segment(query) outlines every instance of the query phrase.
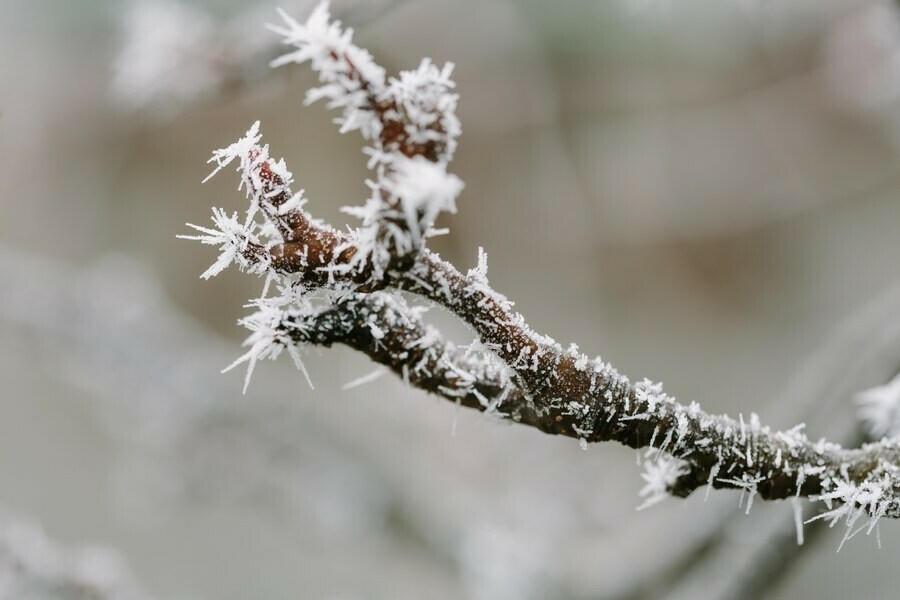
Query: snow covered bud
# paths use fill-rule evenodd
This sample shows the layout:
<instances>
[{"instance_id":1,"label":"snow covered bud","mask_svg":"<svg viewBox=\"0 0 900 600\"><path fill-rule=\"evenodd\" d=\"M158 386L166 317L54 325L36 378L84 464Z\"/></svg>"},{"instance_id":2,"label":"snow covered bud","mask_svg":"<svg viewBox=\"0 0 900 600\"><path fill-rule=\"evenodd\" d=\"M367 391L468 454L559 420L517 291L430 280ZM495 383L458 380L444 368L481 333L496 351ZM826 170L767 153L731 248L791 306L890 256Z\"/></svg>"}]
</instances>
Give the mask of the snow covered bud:
<instances>
[{"instance_id":1,"label":"snow covered bud","mask_svg":"<svg viewBox=\"0 0 900 600\"><path fill-rule=\"evenodd\" d=\"M447 173L445 168L441 165L430 162L420 155L410 158L400 156L391 163L391 170L381 181L381 187L388 195L388 203L401 209L408 230L414 244L418 245L426 232L441 212L456 213L455 200L464 187L464 183L457 176Z\"/></svg>"},{"instance_id":2,"label":"snow covered bud","mask_svg":"<svg viewBox=\"0 0 900 600\"><path fill-rule=\"evenodd\" d=\"M322 99L327 100L329 108L342 109L342 115L336 119L342 133L358 130L373 144L367 151L372 158L369 168L384 167L397 155L409 157L423 156L430 161L446 164L452 159L461 130L460 123L455 113L458 96L450 91L456 86L451 77L454 65L449 62L439 69L426 57L416 69L404 71L387 82L385 70L375 62L369 52L352 43L353 29L344 29L339 21L331 21L328 1L322 1L302 24L282 11L283 25L269 27L283 37L283 42L297 48L272 62L275 67L291 63L310 63L313 70L317 72L322 85L306 93L306 104Z\"/></svg>"},{"instance_id":3,"label":"snow covered bud","mask_svg":"<svg viewBox=\"0 0 900 600\"><path fill-rule=\"evenodd\" d=\"M201 233L197 235L178 235L180 239L198 241L204 244L220 246L220 254L216 261L200 276L204 279L208 279L219 274L233 263L243 270L261 273L268 269L268 256L260 244L253 224L241 224L236 213L228 216L222 208L213 208L212 220L215 228L207 228L188 223L186 225Z\"/></svg>"},{"instance_id":4,"label":"snow covered bud","mask_svg":"<svg viewBox=\"0 0 900 600\"><path fill-rule=\"evenodd\" d=\"M406 270L424 246L424 241L433 231L432 226L441 212L456 212L455 200L465 185L457 176L447 173L443 165L431 162L422 156L410 158L398 154L391 157L391 161L376 181L367 181L373 192L363 207L344 207L344 212L359 217L363 222L361 228L355 232L353 244L358 250L353 256L351 269L371 271L373 280L377 281L387 273Z\"/></svg>"},{"instance_id":5,"label":"snow covered bud","mask_svg":"<svg viewBox=\"0 0 900 600\"><path fill-rule=\"evenodd\" d=\"M415 70L402 71L397 78L392 78L382 99L395 107L395 114L401 119L388 125L389 129L393 124L394 140L388 139L387 130L382 136L385 148L389 150L393 144L405 156L423 156L432 162L447 163L452 159L462 127L455 113L459 96L450 92L456 85L450 77L454 68L454 63L446 63L440 70L426 57Z\"/></svg>"}]
</instances>

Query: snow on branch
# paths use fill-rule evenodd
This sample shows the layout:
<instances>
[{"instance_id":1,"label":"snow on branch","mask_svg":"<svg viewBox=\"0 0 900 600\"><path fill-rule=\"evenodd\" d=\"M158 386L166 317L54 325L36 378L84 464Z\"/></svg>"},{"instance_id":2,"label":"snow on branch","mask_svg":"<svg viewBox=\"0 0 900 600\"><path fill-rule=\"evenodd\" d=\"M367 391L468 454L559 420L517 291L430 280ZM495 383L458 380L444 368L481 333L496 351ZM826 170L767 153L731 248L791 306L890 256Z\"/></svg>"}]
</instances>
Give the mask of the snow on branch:
<instances>
[{"instance_id":1,"label":"snow on branch","mask_svg":"<svg viewBox=\"0 0 900 600\"><path fill-rule=\"evenodd\" d=\"M253 303L262 311L241 322L251 327L250 352L241 358L253 366L258 358L273 357L285 346L298 363L303 346L342 343L361 351L414 385L459 404L495 414L544 432L576 438L583 444L610 440L648 451L644 505L654 504L667 495L686 496L699 487L742 489L748 512L755 498L766 500L806 497L836 504L825 518L844 521L850 528L865 515L867 531L873 531L880 517L900 518L900 440L884 440L855 449L808 439L800 426L781 432L762 425L756 415L732 417L706 414L697 403L679 403L652 380L633 382L603 360L586 356L573 344L567 347L535 331L487 281L487 256L479 250L478 265L464 274L425 247L430 228L440 212L454 210L463 182L446 172L459 131L449 66L439 70L426 60L417 70L389 79L368 53L352 44L352 32L331 21L324 1L303 24L283 15L286 25L275 29L295 50L276 63L309 62L324 84L311 98L324 97L343 113L339 120L342 131L359 129L372 146L368 149L376 175L366 206L346 209L364 220L361 228L345 233L315 220L305 211L302 196L291 192L292 178L283 162L272 160L255 124L242 140L214 154L217 170L235 161L251 205L241 230L234 220L216 219L218 227L192 239L223 246L213 271L230 262L267 277L263 297ZM423 324L419 309L407 305L396 293L403 291L448 309L478 334L477 352L454 347L436 330Z\"/></svg>"},{"instance_id":2,"label":"snow on branch","mask_svg":"<svg viewBox=\"0 0 900 600\"><path fill-rule=\"evenodd\" d=\"M370 53L352 43L353 31L330 19L329 3L325 0L317 6L303 24L280 10L284 26L271 26L272 30L283 37L283 43L297 48L272 62L273 66L308 62L319 75L321 86L307 92L306 103L326 98L329 108L341 109L341 116L335 119L342 133L358 130L372 145L363 150L370 156L369 167L376 170L376 178L368 182L373 194L363 206L347 208L347 212L362 219L363 225L359 232L357 263L371 262L378 275L391 266L385 250L397 261L407 263L418 251L439 213L444 211L455 212L455 199L463 187L461 179L446 172L446 165L452 158L461 128L455 113L458 97L450 92L456 85L450 78L454 66L450 62L439 69L426 58L416 70L402 71L398 77L387 80L384 69L375 63Z\"/></svg>"},{"instance_id":3,"label":"snow on branch","mask_svg":"<svg viewBox=\"0 0 900 600\"><path fill-rule=\"evenodd\" d=\"M272 62L272 66L310 62L312 69L318 73L322 86L309 91L306 98L307 104L323 98L328 100L328 107L342 109L342 116L336 119L342 133L358 130L374 145L366 151L372 156L371 166L391 164L393 152L410 157L421 155L431 161L445 164L451 160L461 128L455 113L458 97L450 92L456 84L450 79L454 65L450 63L439 69L425 58L416 70L404 71L397 77L386 81L385 70L375 63L370 53L352 43L353 30L342 26L340 22L331 20L328 1L322 1L303 24L280 10L284 25L269 27L283 37L283 43L297 48Z\"/></svg>"},{"instance_id":4,"label":"snow on branch","mask_svg":"<svg viewBox=\"0 0 900 600\"><path fill-rule=\"evenodd\" d=\"M283 44L294 45L297 49L280 57L270 64L275 67L291 63L301 64L308 61L319 75L322 86L308 91L306 101L310 103L322 98L327 99L329 108L342 108L343 116L337 119L342 132L360 130L367 139L377 136L381 130L375 112L376 99L385 91L385 70L376 64L369 53L352 43L353 29L344 29L339 21L331 21L328 3L322 2L314 9L305 23L299 23L284 11L278 9L285 25L269 27L283 37Z\"/></svg>"}]
</instances>

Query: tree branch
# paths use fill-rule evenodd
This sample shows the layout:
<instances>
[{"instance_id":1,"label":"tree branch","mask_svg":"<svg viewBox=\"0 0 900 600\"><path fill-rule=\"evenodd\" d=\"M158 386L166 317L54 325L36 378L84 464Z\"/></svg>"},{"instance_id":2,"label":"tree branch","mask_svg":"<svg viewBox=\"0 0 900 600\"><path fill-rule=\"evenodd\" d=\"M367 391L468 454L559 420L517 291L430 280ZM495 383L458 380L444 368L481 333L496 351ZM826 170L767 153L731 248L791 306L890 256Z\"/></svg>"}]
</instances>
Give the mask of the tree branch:
<instances>
[{"instance_id":1,"label":"tree branch","mask_svg":"<svg viewBox=\"0 0 900 600\"><path fill-rule=\"evenodd\" d=\"M359 130L374 145L369 151L377 175L365 207L347 210L363 218L363 227L344 234L314 219L303 210L304 198L291 192L292 179L283 162L269 158L268 146L259 146L258 122L242 139L212 156L219 170L236 159L251 205L244 225L220 212L213 214L217 229L196 228L203 234L190 238L223 246L220 258L204 276L215 274L232 262L276 282L280 295L255 300L259 312L243 321L253 332L247 342L252 348L238 362L274 356L286 347L299 364L298 345L343 343L367 354L417 386L468 407L496 412L546 433L578 438L583 443L609 441L652 450L646 470L645 507L671 495L686 496L699 487L736 488L748 493L747 510L756 496L767 500L806 495L827 501L830 510L819 516L835 521L845 517L849 526L865 515L871 531L881 516L900 517L900 441L886 440L851 450L825 441L811 442L799 426L787 431L773 431L752 414L748 421L704 413L697 403L680 404L649 379L634 383L600 358L590 359L573 344L567 348L534 330L488 282L486 256L480 251L478 265L465 275L423 246L440 211L456 210L454 201L463 184L445 171L459 131L448 68L438 71L429 61L389 82L367 52L352 45L350 32L331 22L323 2L303 25L286 17L287 27L276 30L298 49L276 63L311 61L324 85L311 98L328 97L331 106L343 109L342 130ZM438 332L422 323L418 312L390 294L407 291L450 310L476 332L482 351L474 355L444 341ZM253 220L258 211L266 218L262 225Z\"/></svg>"},{"instance_id":2,"label":"tree branch","mask_svg":"<svg viewBox=\"0 0 900 600\"><path fill-rule=\"evenodd\" d=\"M716 488L740 488L767 500L799 496L816 496L829 492L826 481L842 480L859 482L886 477L894 481L900 448L895 442L883 441L852 450L824 441L813 443L797 428L782 433L760 425L754 414L748 422L702 412L697 404L681 405L646 380L635 385L609 365L571 351L563 352L549 341L535 342L536 335L521 324L512 325L516 316L506 313L493 323L483 318L492 314L479 311L457 313L480 334L482 343L493 348L506 364L511 364L522 387L505 382L502 370L479 362L440 338L404 305L385 294L359 294L352 299L307 319L284 322L295 342L329 346L334 343L346 344L391 369L417 387L481 411L493 407L512 420L547 433L576 438L589 442L616 441L633 448L655 448L657 453L683 460L664 490L676 496L686 496L699 487L709 484ZM470 308L485 300L484 292L473 292ZM524 392L535 382L543 388L539 395ZM430 278L418 283L413 291L427 290ZM883 516L900 517L893 503ZM442 294L427 295L437 302ZM446 265L434 273L445 273Z\"/></svg>"}]
</instances>

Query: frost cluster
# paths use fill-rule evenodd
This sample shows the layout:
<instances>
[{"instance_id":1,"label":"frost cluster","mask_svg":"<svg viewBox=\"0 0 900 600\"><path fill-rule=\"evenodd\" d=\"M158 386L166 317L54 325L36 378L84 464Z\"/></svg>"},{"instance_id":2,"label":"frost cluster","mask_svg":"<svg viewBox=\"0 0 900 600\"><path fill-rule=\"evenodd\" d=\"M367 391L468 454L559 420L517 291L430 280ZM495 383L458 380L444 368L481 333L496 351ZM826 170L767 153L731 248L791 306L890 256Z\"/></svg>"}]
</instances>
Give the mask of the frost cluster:
<instances>
[{"instance_id":1,"label":"frost cluster","mask_svg":"<svg viewBox=\"0 0 900 600\"><path fill-rule=\"evenodd\" d=\"M478 264L465 276L423 248L440 213L454 211L463 182L446 171L460 131L450 65L439 69L426 59L417 68L390 79L366 51L353 44L353 33L330 18L327 2L321 2L303 24L282 13L284 25L272 28L294 49L273 64L310 63L322 85L307 95L307 102L322 98L341 112L337 121L343 131L360 131L368 143L371 193L364 205L344 209L362 220L361 226L344 234L316 221L305 210L303 192L292 192L293 178L283 161L272 159L255 123L239 141L213 153L214 172L234 164L251 205L243 219L214 209L212 228L194 227L200 234L185 237L220 247L220 255L203 277L215 275L231 264L266 277L262 296L250 303L257 311L240 321L251 332L245 343L249 350L230 366L247 363L247 382L258 360L277 357L286 350L305 373L298 349L304 345L342 342L364 351L410 383L493 414L510 395L516 396L517 411L505 415L551 432L578 438L582 444L611 438L646 451L642 509L673 494L684 495L701 486L739 488L748 514L755 498L807 497L822 494L820 500L838 503L818 518L845 519L850 530L865 515L870 532L881 516L900 516L895 488L898 478L889 459L873 472L866 458L897 457L900 451L895 443L882 443L852 455L836 444L808 439L801 425L783 432L764 427L756 414L734 418L705 414L697 403L679 404L660 384L646 379L634 383L599 358L593 359L532 330L508 300L489 286L486 254L479 249ZM419 294L455 312L478 333L478 341L465 350L444 342L437 331L420 323L420 313L395 294L398 289ZM896 417L896 382L867 396L863 402L875 430L888 434ZM802 512L795 502L798 540L802 539Z\"/></svg>"},{"instance_id":2,"label":"frost cluster","mask_svg":"<svg viewBox=\"0 0 900 600\"><path fill-rule=\"evenodd\" d=\"M300 23L281 10L284 25L270 28L283 37L283 43L297 48L272 62L273 66L309 62L319 76L321 86L307 92L306 103L326 99L328 108L341 109L341 115L335 119L342 133L358 130L371 145L363 150L371 157L367 165L377 173L368 183L372 194L363 206L345 208L347 212L362 219L362 226L357 232L357 266L372 265L380 276L389 267L390 257L414 255L420 248L440 212L455 212L455 200L463 187L462 180L446 171L447 164L452 158L461 128L455 113L458 97L450 91L456 86L451 78L453 66L450 62L440 69L425 58L417 69L401 72L397 78L387 78L384 69L375 63L369 52L353 44L353 30L331 19L328 1L322 1L305 22Z\"/></svg>"},{"instance_id":3,"label":"frost cluster","mask_svg":"<svg viewBox=\"0 0 900 600\"><path fill-rule=\"evenodd\" d=\"M342 114L336 119L342 133L358 130L373 146L365 151L372 157L371 166L390 164L393 153L399 151L409 157L416 148L433 147L435 151L427 158L444 165L451 160L461 128L455 113L458 96L450 92L456 85L450 78L454 64L448 63L439 69L426 57L416 70L402 71L397 78L387 78L384 69L375 63L369 52L352 43L353 29L342 27L341 22L330 20L329 3L325 0L318 5L303 24L281 11L284 25L270 27L283 38L283 43L297 48L272 62L275 67L291 63L300 64L310 62L322 85L307 92L306 103L327 99L329 108L341 108Z\"/></svg>"},{"instance_id":4,"label":"frost cluster","mask_svg":"<svg viewBox=\"0 0 900 600\"><path fill-rule=\"evenodd\" d=\"M310 241L309 226L318 224L305 210L303 192L292 192L293 177L283 160L273 160L255 122L241 139L213 153L214 169L208 178L234 164L251 205L243 217L214 208L211 228L188 224L198 233L180 237L219 247L219 257L201 277L213 277L234 263L241 269L267 277L263 295L250 303L258 311L239 321L252 332L245 343L250 349L233 364L248 363L248 379L259 359L276 358L285 348L301 370L296 323L346 299L360 283L377 282L394 268L406 269L422 249L426 238L436 233L432 225L441 213L454 211L464 182L446 171L461 129L455 114L457 96L452 94L451 63L439 69L426 59L417 68L390 79L368 52L352 43L353 31L332 20L327 1L320 3L302 24L281 10L284 25L270 27L295 49L273 62L273 66L308 62L319 75L321 86L307 93L307 102L326 98L330 107L342 110L337 120L342 132L359 130L370 146L366 148L375 177L367 182L372 192L364 205L344 209L362 220L361 226L346 234L333 232ZM276 254L295 267L289 275L272 259ZM358 279L355 286L336 276L349 273Z\"/></svg>"},{"instance_id":5,"label":"frost cluster","mask_svg":"<svg viewBox=\"0 0 900 600\"><path fill-rule=\"evenodd\" d=\"M668 456L661 456L653 461L644 462L644 471L642 477L646 483L639 493L644 500L636 509L643 510L661 502L669 497L669 490L671 486L679 477L687 472L685 463L679 459Z\"/></svg>"},{"instance_id":6,"label":"frost cluster","mask_svg":"<svg viewBox=\"0 0 900 600\"><path fill-rule=\"evenodd\" d=\"M311 103L320 99L327 99L329 108L341 108L344 114L336 119L343 133L360 129L367 140L379 134L379 128L371 101L372 95L383 91L386 75L384 69L376 64L368 52L352 43L353 32L351 28L344 29L339 21L331 21L328 2L321 2L312 12L304 24L299 22L282 10L278 10L284 22L284 26L271 26L272 30L283 37L283 42L298 48L272 62L272 66L276 67L291 63L301 64L310 61L312 69L318 73L322 85L307 92L306 102Z\"/></svg>"},{"instance_id":7,"label":"frost cluster","mask_svg":"<svg viewBox=\"0 0 900 600\"><path fill-rule=\"evenodd\" d=\"M877 479L865 481L859 484L840 479L834 480L834 490L819 497L826 502L830 510L808 520L807 523L821 519L828 521L832 527L841 520L845 522L846 531L838 550L842 547L845 542L865 529L867 536L874 531L880 545L878 523L892 505L894 492L893 485L890 477L886 475ZM837 501L837 507L831 508L833 501ZM857 523L862 519L863 523L857 527Z\"/></svg>"},{"instance_id":8,"label":"frost cluster","mask_svg":"<svg viewBox=\"0 0 900 600\"><path fill-rule=\"evenodd\" d=\"M264 263L253 262L244 254L251 243L258 245L259 241L250 225L241 223L236 212L229 216L222 208L213 208L212 220L214 227L208 228L191 224L186 224L199 232L199 235L180 235L180 239L194 240L209 245L219 246L220 254L216 261L202 274L201 278L208 279L220 273L234 263L243 269L258 270L265 267Z\"/></svg>"}]
</instances>

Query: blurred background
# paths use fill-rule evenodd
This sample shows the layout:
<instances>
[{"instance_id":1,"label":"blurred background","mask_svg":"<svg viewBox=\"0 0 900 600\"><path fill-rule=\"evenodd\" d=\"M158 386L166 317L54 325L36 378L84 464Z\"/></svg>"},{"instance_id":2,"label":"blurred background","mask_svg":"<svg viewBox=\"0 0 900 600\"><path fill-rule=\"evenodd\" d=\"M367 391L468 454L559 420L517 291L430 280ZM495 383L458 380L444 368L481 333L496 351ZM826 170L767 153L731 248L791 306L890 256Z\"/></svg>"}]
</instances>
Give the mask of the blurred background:
<instances>
[{"instance_id":1,"label":"blurred background","mask_svg":"<svg viewBox=\"0 0 900 600\"><path fill-rule=\"evenodd\" d=\"M254 0L144 0L139 2L41 0L0 4L0 375L0 598L555 599L892 597L899 586L900 523L882 522L880 542L860 536L835 553L843 531L815 523L797 547L790 504L757 502L745 517L736 492L714 492L636 512L640 455L617 445L580 446L464 411L385 376L364 386L342 389L376 366L345 348L311 350L307 361L316 389L312 391L287 360L259 365L246 397L241 395L242 373L218 373L240 353L242 305L260 291L261 281L231 270L206 283L196 278L215 258L214 250L175 239L188 222L205 224L211 205L242 211L246 202L228 173L202 186L210 151L233 142L258 118L274 156L284 155L315 215L343 227L339 207L365 199L365 158L357 136L339 136L324 106L302 107L303 94L316 80L306 67L267 68L280 49L263 24L276 20L274 5ZM887 382L900 366L900 10L887 0L629 0L546 2L542 0L334 0L333 11L390 72L415 67L423 56L455 63L464 135L451 170L467 182L457 214L442 220L451 232L431 245L462 270L474 265L479 245L487 250L493 287L510 297L535 329L609 360L630 377L664 381L668 393L714 412L759 416L777 428L806 422L808 435L855 444L862 441L851 402L855 392ZM447 315L433 310L428 317L461 344L472 335ZM281 5L302 19L314 3L286 0Z\"/></svg>"}]
</instances>

